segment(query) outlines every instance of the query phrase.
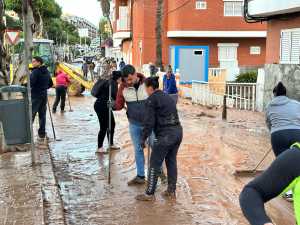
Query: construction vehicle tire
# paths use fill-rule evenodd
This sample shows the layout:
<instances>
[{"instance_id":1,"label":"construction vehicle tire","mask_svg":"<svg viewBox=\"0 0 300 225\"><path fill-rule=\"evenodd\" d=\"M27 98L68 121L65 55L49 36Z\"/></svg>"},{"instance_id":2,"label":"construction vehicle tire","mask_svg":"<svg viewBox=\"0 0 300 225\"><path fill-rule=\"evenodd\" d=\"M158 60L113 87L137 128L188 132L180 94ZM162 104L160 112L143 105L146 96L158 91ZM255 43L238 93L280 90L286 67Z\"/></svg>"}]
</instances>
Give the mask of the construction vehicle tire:
<instances>
[{"instance_id":1,"label":"construction vehicle tire","mask_svg":"<svg viewBox=\"0 0 300 225\"><path fill-rule=\"evenodd\" d=\"M68 88L68 94L71 96L77 96L81 95L82 91L83 93L82 89L82 85L78 82L73 80L72 82L71 80L71 83Z\"/></svg>"}]
</instances>

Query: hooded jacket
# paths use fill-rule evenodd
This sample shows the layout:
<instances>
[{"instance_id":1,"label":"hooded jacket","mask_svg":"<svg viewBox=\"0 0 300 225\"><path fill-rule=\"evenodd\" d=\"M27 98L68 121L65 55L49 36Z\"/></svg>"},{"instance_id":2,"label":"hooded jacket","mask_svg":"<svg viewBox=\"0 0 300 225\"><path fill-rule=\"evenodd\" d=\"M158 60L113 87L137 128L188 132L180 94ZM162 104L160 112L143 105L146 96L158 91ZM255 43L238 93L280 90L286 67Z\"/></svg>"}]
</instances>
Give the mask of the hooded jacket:
<instances>
[{"instance_id":1,"label":"hooded jacket","mask_svg":"<svg viewBox=\"0 0 300 225\"><path fill-rule=\"evenodd\" d=\"M146 113L145 104L146 100L148 96L146 92L144 83L145 77L141 74L138 73L139 81L135 87L130 87L123 83L119 87L115 104L115 110L120 110L124 108L126 102L127 108L127 115L129 122L138 125L143 125L145 113Z\"/></svg>"},{"instance_id":2,"label":"hooded jacket","mask_svg":"<svg viewBox=\"0 0 300 225\"><path fill-rule=\"evenodd\" d=\"M62 72L59 72L56 77L56 84L57 88L59 86L68 87L69 82L70 84L70 80L68 76L68 75Z\"/></svg>"},{"instance_id":3,"label":"hooded jacket","mask_svg":"<svg viewBox=\"0 0 300 225\"><path fill-rule=\"evenodd\" d=\"M178 92L176 85L176 79L174 74L171 74L169 78L168 79L167 73L165 76L164 74L163 81L163 89L165 93L170 94L177 94Z\"/></svg>"},{"instance_id":4,"label":"hooded jacket","mask_svg":"<svg viewBox=\"0 0 300 225\"><path fill-rule=\"evenodd\" d=\"M273 99L267 107L266 114L266 122L268 127L272 134L273 133L277 131L291 129L300 129L300 104L298 101L287 98L289 97L283 96L278 96Z\"/></svg>"},{"instance_id":5,"label":"hooded jacket","mask_svg":"<svg viewBox=\"0 0 300 225\"><path fill-rule=\"evenodd\" d=\"M33 69L31 74L30 75L30 80L32 97L34 98L36 97L47 96L47 89L51 88L53 85L53 83L49 72L46 66L41 66Z\"/></svg>"}]
</instances>

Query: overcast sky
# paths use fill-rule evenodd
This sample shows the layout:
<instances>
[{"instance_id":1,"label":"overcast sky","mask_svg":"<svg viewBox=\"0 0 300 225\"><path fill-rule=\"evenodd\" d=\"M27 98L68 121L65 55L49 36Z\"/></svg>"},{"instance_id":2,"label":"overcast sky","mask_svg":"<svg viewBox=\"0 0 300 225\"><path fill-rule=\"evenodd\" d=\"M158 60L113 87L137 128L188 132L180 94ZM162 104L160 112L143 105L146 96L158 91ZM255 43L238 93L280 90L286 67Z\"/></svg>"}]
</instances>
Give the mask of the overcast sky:
<instances>
[{"instance_id":1,"label":"overcast sky","mask_svg":"<svg viewBox=\"0 0 300 225\"><path fill-rule=\"evenodd\" d=\"M98 25L100 18L102 14L100 3L96 0L56 0L57 3L62 7L63 13L67 13L81 17L85 18L89 21L96 25L98 28Z\"/></svg>"}]
</instances>

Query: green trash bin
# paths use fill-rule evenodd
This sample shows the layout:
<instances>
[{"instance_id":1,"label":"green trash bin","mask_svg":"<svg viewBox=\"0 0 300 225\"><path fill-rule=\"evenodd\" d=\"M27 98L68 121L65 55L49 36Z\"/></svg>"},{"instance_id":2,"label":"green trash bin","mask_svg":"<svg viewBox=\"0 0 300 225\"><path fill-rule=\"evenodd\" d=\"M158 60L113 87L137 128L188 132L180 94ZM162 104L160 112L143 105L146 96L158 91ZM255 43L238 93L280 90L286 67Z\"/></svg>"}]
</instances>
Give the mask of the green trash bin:
<instances>
[{"instance_id":1,"label":"green trash bin","mask_svg":"<svg viewBox=\"0 0 300 225\"><path fill-rule=\"evenodd\" d=\"M27 92L27 88L22 86L13 85L11 86L5 86L0 88L0 95L7 92L11 96L18 96L14 98L9 97L9 100L0 100L0 120L2 123L5 139L7 145L26 144L31 142L31 137L29 115L29 104Z\"/></svg>"}]
</instances>

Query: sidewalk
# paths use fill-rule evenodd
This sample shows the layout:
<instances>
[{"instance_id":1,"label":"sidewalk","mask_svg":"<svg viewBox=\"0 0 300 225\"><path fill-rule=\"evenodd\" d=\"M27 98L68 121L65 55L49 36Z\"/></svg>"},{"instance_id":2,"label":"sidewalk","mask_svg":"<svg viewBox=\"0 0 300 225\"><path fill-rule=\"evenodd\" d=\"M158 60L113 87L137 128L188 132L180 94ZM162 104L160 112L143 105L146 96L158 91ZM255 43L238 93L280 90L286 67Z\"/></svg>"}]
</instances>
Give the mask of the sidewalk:
<instances>
[{"instance_id":1,"label":"sidewalk","mask_svg":"<svg viewBox=\"0 0 300 225\"><path fill-rule=\"evenodd\" d=\"M31 156L29 151L24 153L8 153L0 155L0 225L43 225L44 223L43 202L39 167L31 167Z\"/></svg>"}]
</instances>

